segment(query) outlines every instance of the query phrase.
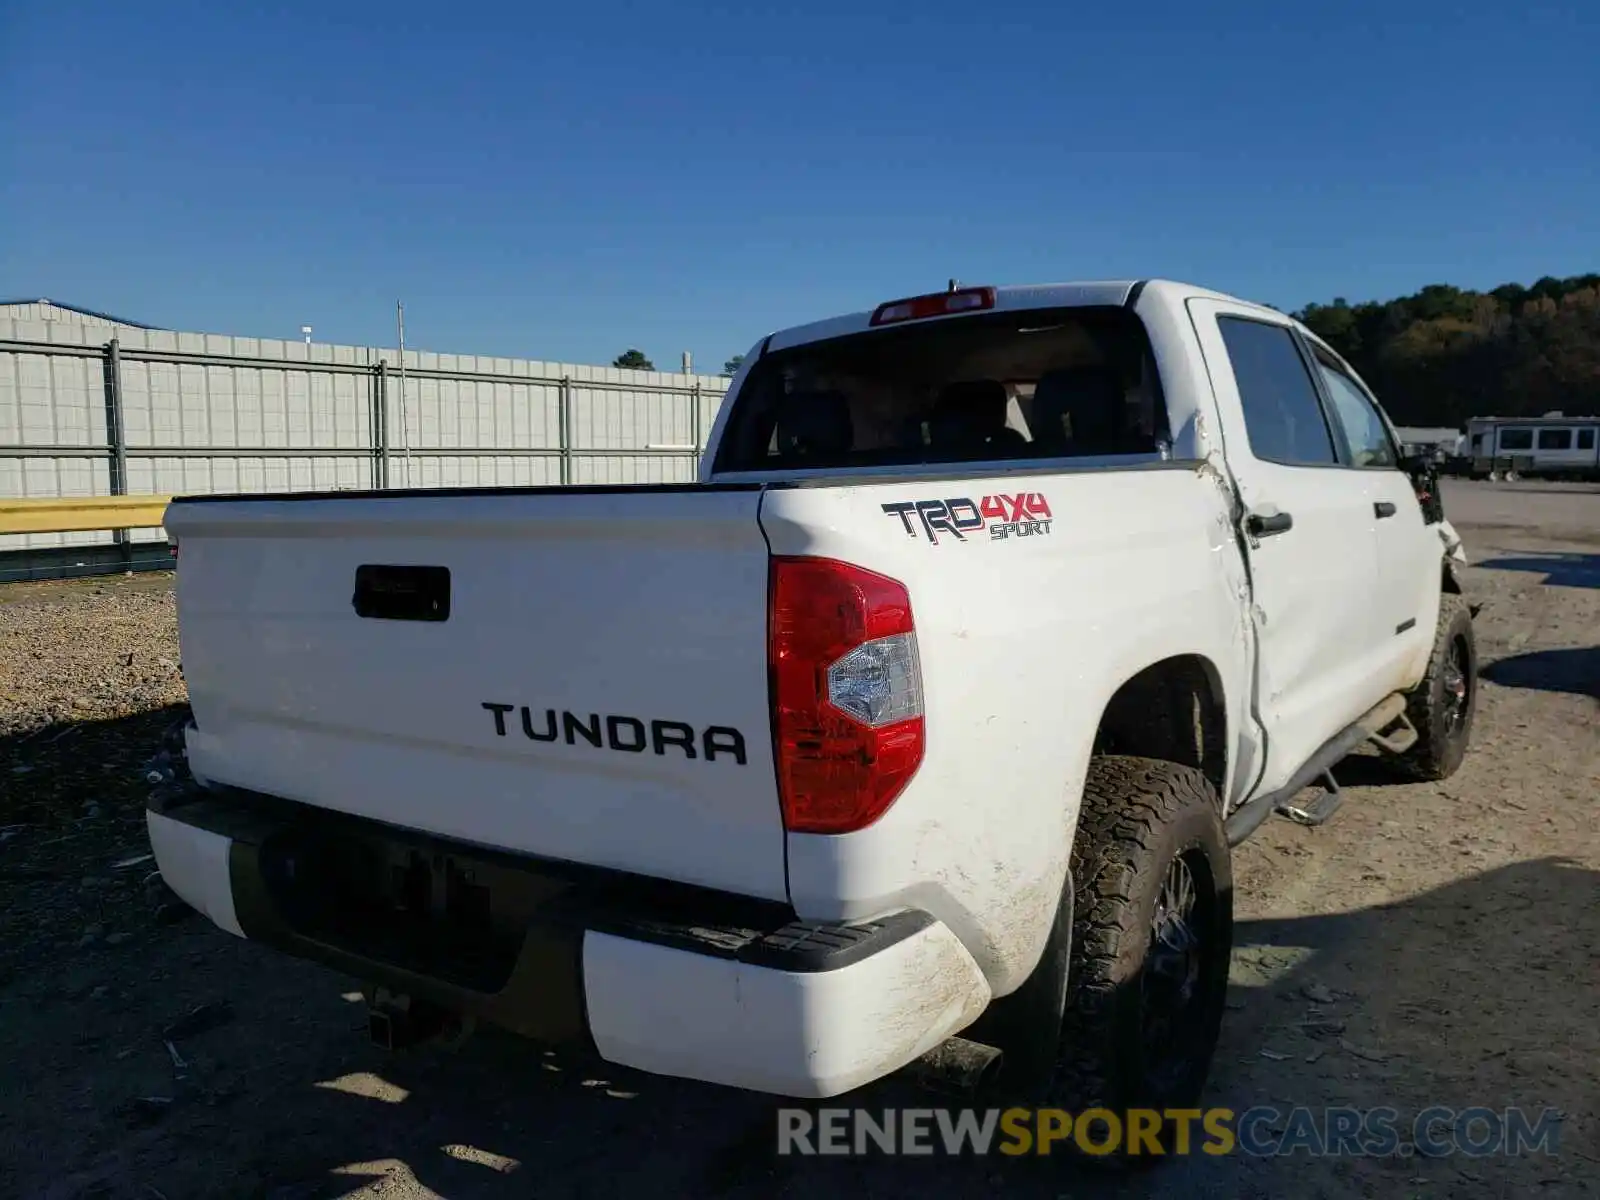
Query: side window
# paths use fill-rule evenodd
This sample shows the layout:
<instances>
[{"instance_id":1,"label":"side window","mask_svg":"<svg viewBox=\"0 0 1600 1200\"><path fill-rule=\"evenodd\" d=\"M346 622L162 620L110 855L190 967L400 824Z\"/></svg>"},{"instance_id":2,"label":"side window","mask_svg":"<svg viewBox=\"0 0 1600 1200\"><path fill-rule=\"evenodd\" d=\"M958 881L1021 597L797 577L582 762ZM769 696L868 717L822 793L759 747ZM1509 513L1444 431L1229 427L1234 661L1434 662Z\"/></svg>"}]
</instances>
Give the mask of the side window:
<instances>
[{"instance_id":1,"label":"side window","mask_svg":"<svg viewBox=\"0 0 1600 1200\"><path fill-rule=\"evenodd\" d=\"M1502 451L1515 450L1528 450L1533 448L1533 431L1529 428L1502 428L1499 432L1499 447Z\"/></svg>"},{"instance_id":2,"label":"side window","mask_svg":"<svg viewBox=\"0 0 1600 1200\"><path fill-rule=\"evenodd\" d=\"M1578 431L1577 448L1581 450L1595 449L1596 441L1596 430L1592 428L1587 428Z\"/></svg>"},{"instance_id":3,"label":"side window","mask_svg":"<svg viewBox=\"0 0 1600 1200\"><path fill-rule=\"evenodd\" d=\"M1289 328L1248 319L1222 316L1217 320L1238 386L1250 448L1257 459L1287 465L1334 465L1338 462L1332 439L1317 391Z\"/></svg>"},{"instance_id":4,"label":"side window","mask_svg":"<svg viewBox=\"0 0 1600 1200\"><path fill-rule=\"evenodd\" d=\"M1318 366L1332 402L1335 416L1343 431L1352 456L1352 465L1359 467L1387 468L1397 466L1398 458L1386 428L1374 404L1352 379L1342 371L1323 361L1319 355Z\"/></svg>"},{"instance_id":5,"label":"side window","mask_svg":"<svg viewBox=\"0 0 1600 1200\"><path fill-rule=\"evenodd\" d=\"M1541 450L1567 450L1571 448L1573 431L1566 429L1545 429L1538 432L1537 448Z\"/></svg>"}]
</instances>

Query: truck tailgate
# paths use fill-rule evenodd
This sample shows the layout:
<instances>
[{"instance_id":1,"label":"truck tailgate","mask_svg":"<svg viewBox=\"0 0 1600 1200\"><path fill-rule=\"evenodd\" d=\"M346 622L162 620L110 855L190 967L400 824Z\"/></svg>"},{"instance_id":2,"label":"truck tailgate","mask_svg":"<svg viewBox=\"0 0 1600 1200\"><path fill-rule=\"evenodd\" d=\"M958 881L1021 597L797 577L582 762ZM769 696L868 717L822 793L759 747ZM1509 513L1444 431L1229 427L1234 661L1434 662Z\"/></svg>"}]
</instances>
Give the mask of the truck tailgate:
<instances>
[{"instance_id":1,"label":"truck tailgate","mask_svg":"<svg viewBox=\"0 0 1600 1200\"><path fill-rule=\"evenodd\" d=\"M180 546L177 592L183 665L197 728L189 736L189 760L198 777L481 844L775 899L786 897L783 831L771 754L766 667L768 550L758 523L759 489L699 486L177 501L164 522Z\"/></svg>"}]
</instances>

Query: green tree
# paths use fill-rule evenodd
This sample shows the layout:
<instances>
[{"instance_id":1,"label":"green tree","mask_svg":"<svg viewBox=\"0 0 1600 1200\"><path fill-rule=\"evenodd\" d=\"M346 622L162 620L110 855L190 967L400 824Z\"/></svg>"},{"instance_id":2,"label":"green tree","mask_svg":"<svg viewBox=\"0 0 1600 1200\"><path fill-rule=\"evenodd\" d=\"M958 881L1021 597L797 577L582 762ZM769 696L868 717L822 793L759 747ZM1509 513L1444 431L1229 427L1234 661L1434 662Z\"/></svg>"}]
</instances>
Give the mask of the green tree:
<instances>
[{"instance_id":1,"label":"green tree","mask_svg":"<svg viewBox=\"0 0 1600 1200\"><path fill-rule=\"evenodd\" d=\"M1433 283L1410 296L1351 304L1343 300L1307 306L1296 316L1349 360L1373 388L1398 424L1459 426L1478 415L1536 416L1555 408L1575 415L1600 413L1600 276L1591 273L1564 278L1547 276L1530 285L1507 283L1484 293Z\"/></svg>"},{"instance_id":2,"label":"green tree","mask_svg":"<svg viewBox=\"0 0 1600 1200\"><path fill-rule=\"evenodd\" d=\"M656 369L652 361L636 348L630 348L618 356L613 362L613 367L622 369L652 371Z\"/></svg>"},{"instance_id":3,"label":"green tree","mask_svg":"<svg viewBox=\"0 0 1600 1200\"><path fill-rule=\"evenodd\" d=\"M744 355L740 354L735 354L728 359L725 363L722 370L722 375L726 377L733 377L741 367L744 360Z\"/></svg>"},{"instance_id":4,"label":"green tree","mask_svg":"<svg viewBox=\"0 0 1600 1200\"><path fill-rule=\"evenodd\" d=\"M1361 341L1355 312L1342 297L1334 300L1331 306L1313 304L1309 305L1297 315L1298 319L1324 339L1336 350L1348 359L1357 356Z\"/></svg>"}]
</instances>

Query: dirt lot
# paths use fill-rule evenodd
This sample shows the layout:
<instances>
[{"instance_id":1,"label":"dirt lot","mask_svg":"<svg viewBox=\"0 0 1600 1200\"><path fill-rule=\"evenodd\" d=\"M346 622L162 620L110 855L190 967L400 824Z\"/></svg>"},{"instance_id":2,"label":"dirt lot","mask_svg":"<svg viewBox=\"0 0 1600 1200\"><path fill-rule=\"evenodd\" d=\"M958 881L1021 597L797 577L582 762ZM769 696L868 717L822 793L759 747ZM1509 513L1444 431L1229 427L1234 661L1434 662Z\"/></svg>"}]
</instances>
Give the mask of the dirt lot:
<instances>
[{"instance_id":1,"label":"dirt lot","mask_svg":"<svg viewBox=\"0 0 1600 1200\"><path fill-rule=\"evenodd\" d=\"M1211 1088L1214 1104L1393 1106L1406 1118L1429 1105L1558 1108L1565 1114L1558 1154L1505 1158L1188 1158L1132 1181L1064 1162L776 1159L772 1100L559 1060L511 1039L484 1033L461 1048L386 1056L366 1045L352 982L228 937L175 903L152 874L142 830L144 769L182 700L169 581L159 577L0 588L0 1195L133 1198L393 1196L807 1196L827 1190L874 1197L1037 1196L1402 1197L1591 1195L1600 1187L1600 488L1453 484L1446 505L1468 542L1484 672L1475 748L1459 775L1441 785L1395 785L1368 761L1341 768L1351 798L1332 824L1312 831L1275 820L1238 853L1238 940L1230 1008ZM859 1098L864 1104L929 1103L891 1082ZM168 1027L199 1008L188 1029Z\"/></svg>"}]
</instances>

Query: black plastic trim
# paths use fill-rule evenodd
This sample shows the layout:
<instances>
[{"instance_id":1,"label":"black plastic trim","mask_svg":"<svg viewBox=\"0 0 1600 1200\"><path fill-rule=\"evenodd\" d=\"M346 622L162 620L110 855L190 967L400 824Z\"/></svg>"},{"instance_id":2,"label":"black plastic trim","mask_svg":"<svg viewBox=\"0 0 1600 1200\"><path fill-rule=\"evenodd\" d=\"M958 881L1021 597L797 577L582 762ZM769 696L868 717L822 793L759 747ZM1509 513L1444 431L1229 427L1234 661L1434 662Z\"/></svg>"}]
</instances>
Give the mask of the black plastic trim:
<instances>
[{"instance_id":1,"label":"black plastic trim","mask_svg":"<svg viewBox=\"0 0 1600 1200\"><path fill-rule=\"evenodd\" d=\"M1123 307L1132 310L1137 304L1149 281L1148 279L1140 279L1133 284L1123 302Z\"/></svg>"},{"instance_id":2,"label":"black plastic trim","mask_svg":"<svg viewBox=\"0 0 1600 1200\"><path fill-rule=\"evenodd\" d=\"M1417 618L1410 618L1398 625L1395 631L1397 635L1405 633L1417 625Z\"/></svg>"},{"instance_id":3,"label":"black plastic trim","mask_svg":"<svg viewBox=\"0 0 1600 1200\"><path fill-rule=\"evenodd\" d=\"M1230 847L1236 847L1251 836L1279 806L1294 798L1298 792L1325 773L1370 736L1368 730L1358 721L1350 725L1323 744L1280 789L1257 796L1236 808L1224 821L1225 835Z\"/></svg>"},{"instance_id":4,"label":"black plastic trim","mask_svg":"<svg viewBox=\"0 0 1600 1200\"><path fill-rule=\"evenodd\" d=\"M912 909L874 921L858 923L803 921L785 904L579 864L488 849L249 792L187 785L159 790L149 801L150 811L234 839L236 906L247 934L305 955L305 945L286 945L285 928L265 885L255 877L261 870L260 846L287 832L352 836L517 875L549 893L529 923L529 937L546 936L561 942L590 930L769 969L801 973L826 972L849 966L931 926L931 915ZM336 964L325 954L308 954L362 975L351 962Z\"/></svg>"},{"instance_id":5,"label":"black plastic trim","mask_svg":"<svg viewBox=\"0 0 1600 1200\"><path fill-rule=\"evenodd\" d=\"M934 922L932 916L920 910L906 910L878 921L859 924L832 923L796 920L761 938L738 957L740 962L756 966L799 973L818 973L836 970L863 960L930 927Z\"/></svg>"}]
</instances>

